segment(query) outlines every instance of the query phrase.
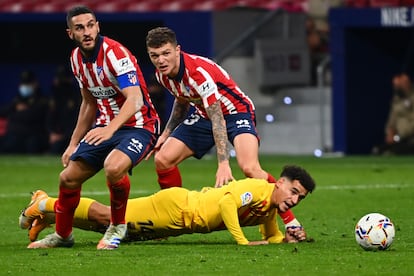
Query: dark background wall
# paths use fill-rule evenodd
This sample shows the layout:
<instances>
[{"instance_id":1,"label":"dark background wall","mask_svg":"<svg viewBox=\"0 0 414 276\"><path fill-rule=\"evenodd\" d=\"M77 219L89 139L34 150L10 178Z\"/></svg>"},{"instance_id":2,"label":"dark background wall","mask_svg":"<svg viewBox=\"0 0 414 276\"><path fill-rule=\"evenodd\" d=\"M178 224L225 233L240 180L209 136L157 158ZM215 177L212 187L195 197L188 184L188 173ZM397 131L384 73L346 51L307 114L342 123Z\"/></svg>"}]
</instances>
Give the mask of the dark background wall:
<instances>
[{"instance_id":1,"label":"dark background wall","mask_svg":"<svg viewBox=\"0 0 414 276\"><path fill-rule=\"evenodd\" d=\"M383 128L388 111L391 94L391 80L393 75L400 72L405 63L410 59L407 55L413 31L413 24L385 26L381 19L381 9L339 9L331 9L329 14L330 34L330 51L332 60L333 124L333 136L334 150L350 154L364 154L369 153L373 145L382 141L383 135ZM0 58L0 74L2 82L0 97L0 104L8 102L16 92L20 73L24 69L33 69L40 78L44 93L48 93L56 65L67 64L73 45L66 34L65 14L61 14L0 14L0 28L2 35ZM237 38L234 32L225 39L218 39L230 25L244 26L241 30L248 28L245 17L220 14L213 16L213 12L177 12L143 13L97 14L102 33L118 40L131 50L137 57L147 79L153 74L153 68L148 59L145 47L145 37L148 30L153 27L163 25L173 28L177 33L178 39L184 51L192 52L212 58L230 43L232 38ZM253 19L257 20L260 15L255 10Z\"/></svg>"},{"instance_id":2,"label":"dark background wall","mask_svg":"<svg viewBox=\"0 0 414 276\"><path fill-rule=\"evenodd\" d=\"M392 77L406 68L413 76L412 57L409 52L412 51L413 25L407 22L395 20L394 24L385 24L382 18L382 9L347 9L339 8L330 10L329 20L330 26L330 50L332 61L333 120L333 134L334 150L350 154L369 154L374 145L383 142L385 124L392 94ZM406 13L411 13L411 9L406 9ZM408 15L407 20L413 20Z\"/></svg>"},{"instance_id":3,"label":"dark background wall","mask_svg":"<svg viewBox=\"0 0 414 276\"><path fill-rule=\"evenodd\" d=\"M67 37L66 30L65 14L0 14L0 29L2 33L2 38L0 56L0 74L2 81L0 100L0 104L8 102L15 94L18 85L20 72L25 69L32 69L39 76L44 93L48 95L56 65L69 63L69 55L74 45L71 40ZM167 26L175 30L183 50L211 57L213 41L210 20L211 14L206 12L175 12L173 13L152 13L138 14L134 13L102 14L97 14L98 21L100 21L101 33L119 41L132 51L138 59L146 78L149 79L153 73L153 67L147 55L145 45L145 38L149 29L158 26Z\"/></svg>"}]
</instances>

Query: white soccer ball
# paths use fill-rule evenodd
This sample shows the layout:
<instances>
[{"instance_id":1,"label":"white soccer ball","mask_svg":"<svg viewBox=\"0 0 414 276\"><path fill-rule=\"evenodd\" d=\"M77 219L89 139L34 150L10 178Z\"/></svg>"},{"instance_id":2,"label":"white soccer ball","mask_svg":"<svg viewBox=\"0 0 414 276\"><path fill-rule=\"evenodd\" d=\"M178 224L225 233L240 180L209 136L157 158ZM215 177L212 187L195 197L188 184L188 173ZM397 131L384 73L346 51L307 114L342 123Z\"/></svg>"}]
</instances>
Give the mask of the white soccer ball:
<instances>
[{"instance_id":1,"label":"white soccer ball","mask_svg":"<svg viewBox=\"0 0 414 276\"><path fill-rule=\"evenodd\" d=\"M395 234L395 230L394 225L391 220L387 217L379 213L369 213L361 218L358 222L355 227L355 237L357 242L363 249L368 250L384 250L390 247L393 242Z\"/></svg>"}]
</instances>

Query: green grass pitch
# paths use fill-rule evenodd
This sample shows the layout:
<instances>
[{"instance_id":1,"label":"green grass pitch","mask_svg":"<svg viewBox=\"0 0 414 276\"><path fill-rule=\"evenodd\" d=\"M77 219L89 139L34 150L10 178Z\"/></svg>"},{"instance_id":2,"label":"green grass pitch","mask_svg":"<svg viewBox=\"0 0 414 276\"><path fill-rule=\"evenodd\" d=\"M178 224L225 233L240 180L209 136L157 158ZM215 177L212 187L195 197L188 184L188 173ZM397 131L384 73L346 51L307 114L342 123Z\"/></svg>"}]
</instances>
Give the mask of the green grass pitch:
<instances>
[{"instance_id":1,"label":"green grass pitch","mask_svg":"<svg viewBox=\"0 0 414 276\"><path fill-rule=\"evenodd\" d=\"M292 210L307 230L309 241L297 244L284 244L250 247L237 245L226 230L209 234L197 234L180 236L161 241L153 241L124 244L116 251L96 251L96 244L102 236L97 233L74 230L76 242L73 248L42 249L30 250L26 248L28 242L27 231L18 228L18 216L20 211L30 200L29 192L40 188L45 190L52 196L57 196L58 188L57 180L61 169L60 158L51 156L0 156L0 204L1 208L0 229L0 275L203 275L412 275L414 270L414 157L386 157L352 156L337 158L317 158L309 156L261 156L262 167L277 176L284 164L296 164L305 167L317 181L317 190ZM389 250L376 252L363 251L355 242L354 227L359 218L369 212L380 212L390 217L396 226L395 241ZM181 164L184 186L192 190L213 185L216 167L215 157L208 155L206 159L197 161L190 159ZM135 168L131 181L131 197L147 195L158 190L153 161L143 162ZM82 194L108 203L109 198L103 174L101 172L84 184ZM245 235L251 240L260 240L257 227L244 228ZM232 159L233 174L237 178L243 178L236 161ZM44 231L41 236L53 232L51 228Z\"/></svg>"}]
</instances>

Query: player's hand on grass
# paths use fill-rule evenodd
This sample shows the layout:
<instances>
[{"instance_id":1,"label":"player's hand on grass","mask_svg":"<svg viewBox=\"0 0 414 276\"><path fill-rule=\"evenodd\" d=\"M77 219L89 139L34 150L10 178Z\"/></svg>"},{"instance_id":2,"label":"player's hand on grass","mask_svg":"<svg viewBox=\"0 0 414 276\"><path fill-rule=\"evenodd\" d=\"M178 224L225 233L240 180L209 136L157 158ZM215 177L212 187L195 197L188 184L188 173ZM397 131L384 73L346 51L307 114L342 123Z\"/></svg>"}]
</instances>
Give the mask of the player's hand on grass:
<instances>
[{"instance_id":1,"label":"player's hand on grass","mask_svg":"<svg viewBox=\"0 0 414 276\"><path fill-rule=\"evenodd\" d=\"M215 186L216 188L221 187L224 185L226 185L230 182L234 180L230 166L228 161L229 160L220 162L217 170L216 177L216 181Z\"/></svg>"},{"instance_id":2,"label":"player's hand on grass","mask_svg":"<svg viewBox=\"0 0 414 276\"><path fill-rule=\"evenodd\" d=\"M249 241L248 245L250 246L261 245L268 245L269 243L269 242L265 240L260 240L262 241Z\"/></svg>"},{"instance_id":3,"label":"player's hand on grass","mask_svg":"<svg viewBox=\"0 0 414 276\"><path fill-rule=\"evenodd\" d=\"M295 243L300 242L306 240L306 233L303 227L301 226L288 226L287 228L286 226L285 237L284 241L288 243Z\"/></svg>"}]
</instances>

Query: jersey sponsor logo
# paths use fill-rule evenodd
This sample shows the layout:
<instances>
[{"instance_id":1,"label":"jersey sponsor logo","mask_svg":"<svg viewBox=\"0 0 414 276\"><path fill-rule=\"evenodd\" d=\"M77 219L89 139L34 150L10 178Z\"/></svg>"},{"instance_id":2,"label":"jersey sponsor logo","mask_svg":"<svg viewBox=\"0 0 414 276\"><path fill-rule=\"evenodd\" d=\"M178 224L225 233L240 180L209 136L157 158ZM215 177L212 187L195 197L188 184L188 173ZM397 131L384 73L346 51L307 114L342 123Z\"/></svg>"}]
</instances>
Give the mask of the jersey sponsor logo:
<instances>
[{"instance_id":1,"label":"jersey sponsor logo","mask_svg":"<svg viewBox=\"0 0 414 276\"><path fill-rule=\"evenodd\" d=\"M120 67L126 67L128 65L129 61L127 58L124 58L120 60L119 63Z\"/></svg>"},{"instance_id":2,"label":"jersey sponsor logo","mask_svg":"<svg viewBox=\"0 0 414 276\"><path fill-rule=\"evenodd\" d=\"M240 196L241 198L241 200L242 206L246 206L247 205L252 201L253 197L251 193L250 192L246 192L244 193Z\"/></svg>"},{"instance_id":3,"label":"jersey sponsor logo","mask_svg":"<svg viewBox=\"0 0 414 276\"><path fill-rule=\"evenodd\" d=\"M140 154L143 148L143 144L138 140L134 138L131 138L131 139L127 148L128 148L128 150L132 151L138 154L139 152Z\"/></svg>"},{"instance_id":4,"label":"jersey sponsor logo","mask_svg":"<svg viewBox=\"0 0 414 276\"><path fill-rule=\"evenodd\" d=\"M199 92L202 97L207 97L209 95L214 93L214 91L216 88L215 84L214 84L210 81L206 81L200 85L199 88L200 88L199 91L201 92Z\"/></svg>"},{"instance_id":5,"label":"jersey sponsor logo","mask_svg":"<svg viewBox=\"0 0 414 276\"><path fill-rule=\"evenodd\" d=\"M208 82L204 83L201 87L203 91L209 90L209 86L210 87Z\"/></svg>"},{"instance_id":6,"label":"jersey sponsor logo","mask_svg":"<svg viewBox=\"0 0 414 276\"><path fill-rule=\"evenodd\" d=\"M116 69L117 73L118 71L118 76L131 71L135 71L135 68L133 64L128 57L124 57L126 58L123 58L118 61L118 65Z\"/></svg>"},{"instance_id":7,"label":"jersey sponsor logo","mask_svg":"<svg viewBox=\"0 0 414 276\"><path fill-rule=\"evenodd\" d=\"M251 129L251 126L249 121L245 119L240 119L242 120L237 120L236 122L237 128L247 128Z\"/></svg>"},{"instance_id":8,"label":"jersey sponsor logo","mask_svg":"<svg viewBox=\"0 0 414 276\"><path fill-rule=\"evenodd\" d=\"M116 95L117 92L111 87L89 87L88 89L90 92L94 97L102 99L111 97L115 95Z\"/></svg>"}]
</instances>

